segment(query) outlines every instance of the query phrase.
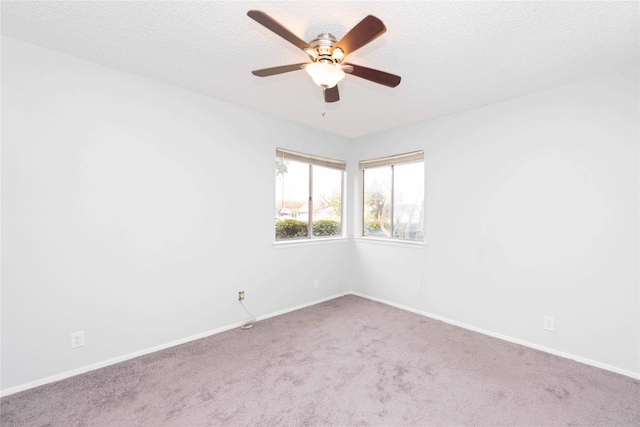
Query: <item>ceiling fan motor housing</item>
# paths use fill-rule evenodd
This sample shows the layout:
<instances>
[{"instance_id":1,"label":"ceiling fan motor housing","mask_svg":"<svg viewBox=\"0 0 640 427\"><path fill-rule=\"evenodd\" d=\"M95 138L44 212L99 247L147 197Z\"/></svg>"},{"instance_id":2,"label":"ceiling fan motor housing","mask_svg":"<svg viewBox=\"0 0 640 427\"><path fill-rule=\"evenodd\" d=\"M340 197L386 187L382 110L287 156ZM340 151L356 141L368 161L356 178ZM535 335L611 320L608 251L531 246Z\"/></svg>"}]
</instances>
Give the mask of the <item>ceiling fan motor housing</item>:
<instances>
[{"instance_id":1,"label":"ceiling fan motor housing","mask_svg":"<svg viewBox=\"0 0 640 427\"><path fill-rule=\"evenodd\" d=\"M312 48L315 54L307 52L315 62L319 62L334 65L339 65L342 61L344 57L344 52L339 48L333 49L333 46L337 43L337 39L330 33L322 33L308 43Z\"/></svg>"}]
</instances>

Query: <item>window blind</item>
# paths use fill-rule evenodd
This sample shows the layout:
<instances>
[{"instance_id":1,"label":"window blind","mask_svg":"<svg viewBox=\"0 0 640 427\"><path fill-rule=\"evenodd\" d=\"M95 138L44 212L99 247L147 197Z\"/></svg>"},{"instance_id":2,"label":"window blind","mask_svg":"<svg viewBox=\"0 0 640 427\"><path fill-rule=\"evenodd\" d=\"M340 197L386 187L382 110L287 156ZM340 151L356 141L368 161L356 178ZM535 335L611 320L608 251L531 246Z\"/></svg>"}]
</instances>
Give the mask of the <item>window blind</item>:
<instances>
[{"instance_id":1,"label":"window blind","mask_svg":"<svg viewBox=\"0 0 640 427\"><path fill-rule=\"evenodd\" d=\"M383 166L386 166L403 163L409 163L423 161L424 159L424 151L417 151L413 152L390 156L367 160L359 161L359 169L362 170L368 168Z\"/></svg>"},{"instance_id":2,"label":"window blind","mask_svg":"<svg viewBox=\"0 0 640 427\"><path fill-rule=\"evenodd\" d=\"M292 160L324 167L336 169L344 171L346 170L346 162L342 160L337 160L308 154L300 153L279 148L276 148L276 157L285 159Z\"/></svg>"}]
</instances>

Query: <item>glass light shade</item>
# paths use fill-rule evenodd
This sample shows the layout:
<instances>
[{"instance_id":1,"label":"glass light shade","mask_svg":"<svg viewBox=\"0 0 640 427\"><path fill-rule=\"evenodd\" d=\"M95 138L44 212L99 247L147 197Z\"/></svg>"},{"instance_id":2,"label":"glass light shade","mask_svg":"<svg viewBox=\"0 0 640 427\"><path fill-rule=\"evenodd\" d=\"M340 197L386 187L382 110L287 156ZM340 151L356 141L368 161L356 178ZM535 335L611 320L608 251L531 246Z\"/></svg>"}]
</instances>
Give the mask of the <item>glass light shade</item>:
<instances>
[{"instance_id":1,"label":"glass light shade","mask_svg":"<svg viewBox=\"0 0 640 427\"><path fill-rule=\"evenodd\" d=\"M325 63L315 62L305 66L305 69L312 78L315 84L321 87L331 88L335 86L338 82L344 78L345 74L340 67Z\"/></svg>"}]
</instances>

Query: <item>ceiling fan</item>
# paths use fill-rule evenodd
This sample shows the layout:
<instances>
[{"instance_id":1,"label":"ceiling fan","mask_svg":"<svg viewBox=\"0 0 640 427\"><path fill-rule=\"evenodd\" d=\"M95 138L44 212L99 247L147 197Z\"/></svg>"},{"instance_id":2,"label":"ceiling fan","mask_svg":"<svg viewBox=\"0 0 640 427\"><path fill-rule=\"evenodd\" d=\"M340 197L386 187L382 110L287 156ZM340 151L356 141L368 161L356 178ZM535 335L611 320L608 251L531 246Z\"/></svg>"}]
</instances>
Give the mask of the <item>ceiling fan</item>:
<instances>
[{"instance_id":1,"label":"ceiling fan","mask_svg":"<svg viewBox=\"0 0 640 427\"><path fill-rule=\"evenodd\" d=\"M251 71L255 76L264 77L304 69L309 73L315 83L323 89L325 102L337 102L340 98L337 83L344 78L346 73L380 84L390 87L395 87L402 81L399 76L350 63L345 63L344 60L347 55L364 46L385 32L386 28L381 20L371 15L367 16L355 26L339 41L330 33L322 33L308 43L299 38L285 27L264 12L256 10L250 10L246 15L304 51L310 58L311 62L279 66Z\"/></svg>"}]
</instances>

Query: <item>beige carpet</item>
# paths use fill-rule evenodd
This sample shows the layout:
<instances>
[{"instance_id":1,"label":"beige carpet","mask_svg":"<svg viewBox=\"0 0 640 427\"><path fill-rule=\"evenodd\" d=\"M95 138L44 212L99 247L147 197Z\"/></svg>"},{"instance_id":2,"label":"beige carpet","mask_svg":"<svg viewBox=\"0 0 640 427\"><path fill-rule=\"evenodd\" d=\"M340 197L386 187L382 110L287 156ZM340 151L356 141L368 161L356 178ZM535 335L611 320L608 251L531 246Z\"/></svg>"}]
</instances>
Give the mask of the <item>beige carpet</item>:
<instances>
[{"instance_id":1,"label":"beige carpet","mask_svg":"<svg viewBox=\"0 0 640 427\"><path fill-rule=\"evenodd\" d=\"M460 426L464 425L509 426L640 426L640 381L469 331L355 296L347 296L260 322L251 330L237 329L0 399L0 424L4 426L305 426L310 425L333 426Z\"/></svg>"}]
</instances>

